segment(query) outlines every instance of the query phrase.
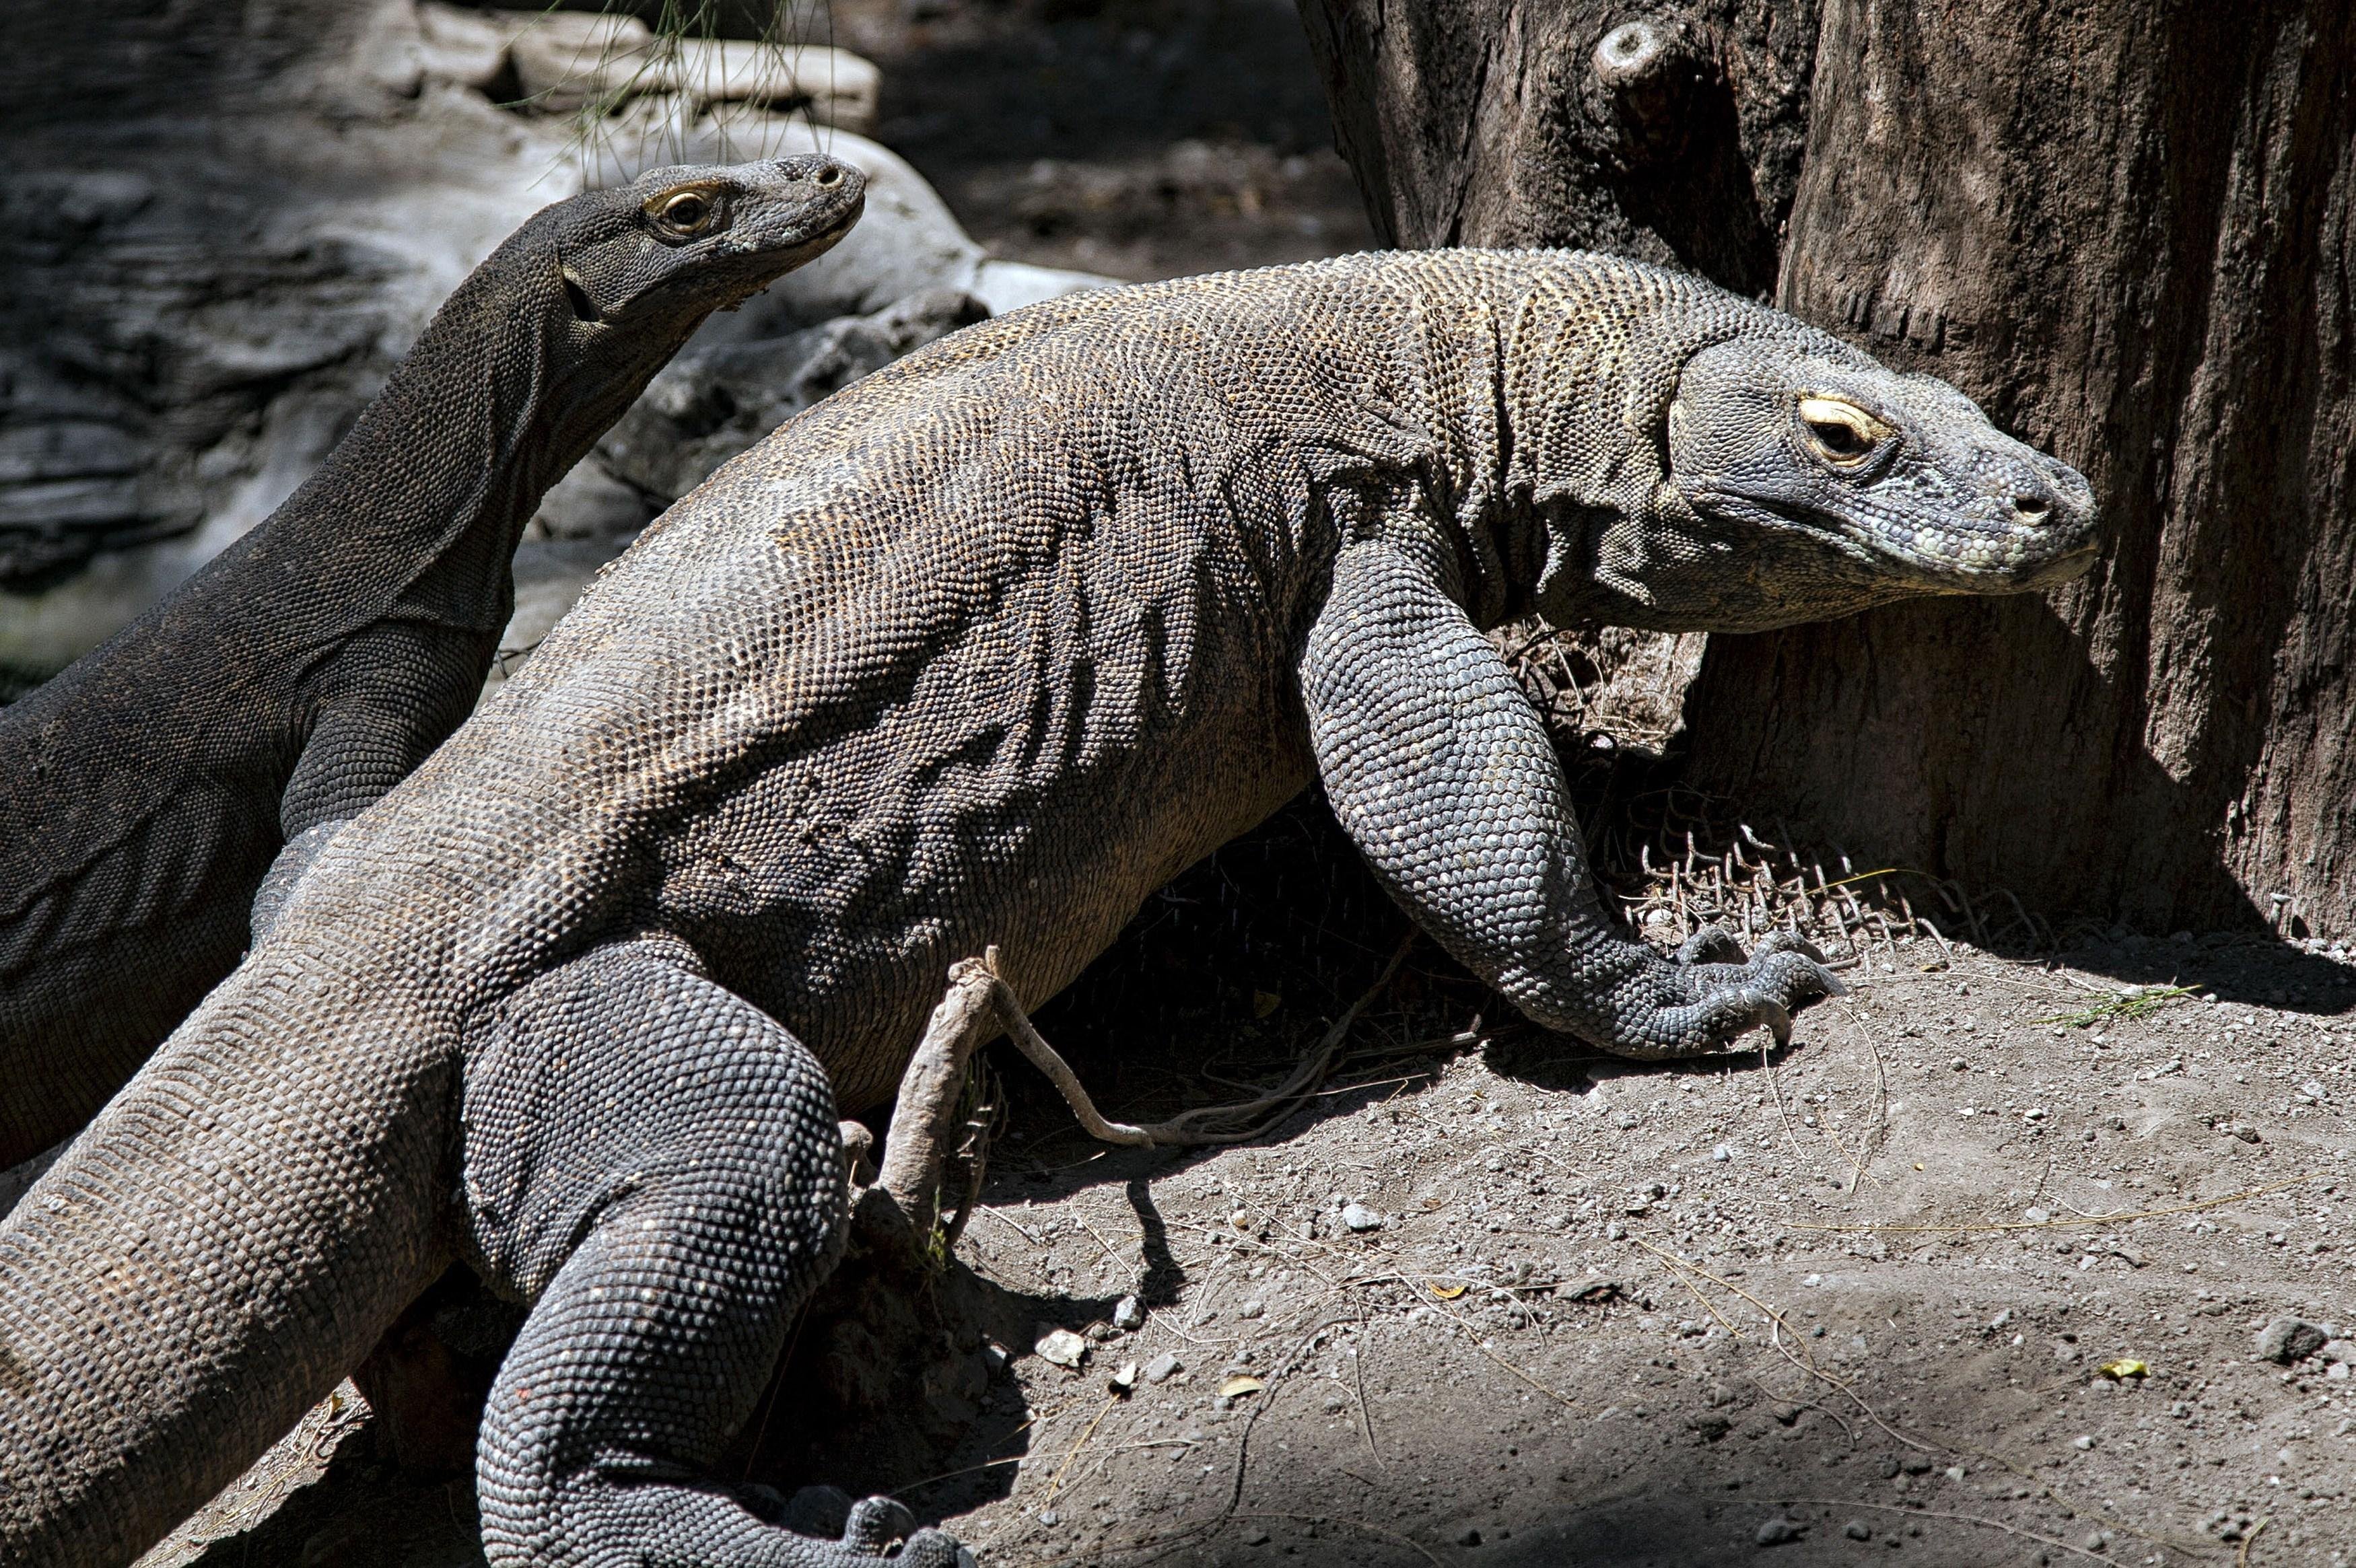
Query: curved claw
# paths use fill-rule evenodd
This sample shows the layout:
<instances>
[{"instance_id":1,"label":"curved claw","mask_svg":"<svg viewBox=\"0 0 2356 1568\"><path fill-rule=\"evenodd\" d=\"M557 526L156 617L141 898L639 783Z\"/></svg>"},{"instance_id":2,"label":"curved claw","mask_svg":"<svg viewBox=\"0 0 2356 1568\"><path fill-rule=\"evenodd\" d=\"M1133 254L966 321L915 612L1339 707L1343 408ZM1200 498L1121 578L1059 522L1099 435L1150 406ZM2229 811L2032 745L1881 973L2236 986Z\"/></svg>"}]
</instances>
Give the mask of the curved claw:
<instances>
[{"instance_id":1,"label":"curved claw","mask_svg":"<svg viewBox=\"0 0 2356 1568\"><path fill-rule=\"evenodd\" d=\"M1793 1029L1792 1015L1787 1008L1772 998L1762 997L1757 999L1758 1022L1764 1024L1770 1030L1778 1047L1789 1046Z\"/></svg>"}]
</instances>

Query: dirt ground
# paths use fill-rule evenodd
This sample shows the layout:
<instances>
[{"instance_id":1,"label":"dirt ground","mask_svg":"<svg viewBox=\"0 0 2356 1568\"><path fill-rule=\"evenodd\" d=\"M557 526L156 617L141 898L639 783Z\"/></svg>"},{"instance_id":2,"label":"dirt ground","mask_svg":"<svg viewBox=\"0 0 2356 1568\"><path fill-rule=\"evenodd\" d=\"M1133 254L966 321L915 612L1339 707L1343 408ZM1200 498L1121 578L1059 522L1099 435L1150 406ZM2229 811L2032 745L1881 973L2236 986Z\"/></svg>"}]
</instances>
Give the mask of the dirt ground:
<instances>
[{"instance_id":1,"label":"dirt ground","mask_svg":"<svg viewBox=\"0 0 2356 1568\"><path fill-rule=\"evenodd\" d=\"M1854 995L1805 1015L1790 1051L1669 1068L1584 1059L1514 1037L1370 1064L1282 1138L1188 1160L1094 1155L1066 1136L1047 1183L1002 1180L965 1248L975 1267L1015 1288L1160 1300L1142 1329L1099 1349L1078 1373L1028 1360L998 1413L1023 1456L1005 1491L957 1520L993 1560L1026 1563L1178 1560L1678 1564L1746 1561L1780 1534L1779 1561L2060 1562L2345 1563L2356 1547L2356 1344L2287 1369L2255 1358L2254 1335L2280 1314L2348 1325L2356 1312L2347 1250L2355 1061L2345 969L2237 939L2086 950L2046 965L1909 943L1853 971ZM2145 1017L2044 1022L2115 1004L2125 978L2201 987ZM1106 1370L1171 1353L1187 1371L1123 1400L1107 1395ZM1223 1402L1222 1381L1239 1374L1268 1386ZM1379 1230L1351 1231L1344 1204L1371 1210Z\"/></svg>"},{"instance_id":2,"label":"dirt ground","mask_svg":"<svg viewBox=\"0 0 2356 1568\"><path fill-rule=\"evenodd\" d=\"M1042 1080L999 1047L1008 1119L958 1257L994 1304L991 1340L943 1348L964 1439L885 1465L856 1435L766 1408L742 1459L746 1477L894 1492L997 1564L1661 1564L2347 1563L2356 1557L2356 1349L2346 1339L2287 1366L2257 1356L2260 1329L2288 1314L2356 1336L2356 961L2252 933L2154 938L2032 930L1976 946L1921 933L1864 939L1844 997L1804 1013L1789 1049L1657 1066L1607 1060L1537 1035L1424 942L1376 987L1406 929L1311 799L1181 879L1038 1023L1119 1117L1245 1097L1282 1072L1345 1005L1376 989L1328 1087L1266 1137L1215 1151L1138 1153L1091 1145ZM1280 0L1070 5L842 0L836 36L885 67L884 140L912 158L997 254L1141 278L1323 254L1368 242L1347 173L1331 152L1291 5ZM316 1413L262 1493L240 1492L157 1564L474 1564L471 1481L399 1471L350 1401ZM1630 859L1610 767L1587 770L1589 827ZM1630 893L1649 935L1674 942L1692 921L1655 883ZM1059 1327L1088 1344L1076 1369L1033 1352ZM1571 722L1564 745L1591 762L1611 738Z\"/></svg>"}]
</instances>

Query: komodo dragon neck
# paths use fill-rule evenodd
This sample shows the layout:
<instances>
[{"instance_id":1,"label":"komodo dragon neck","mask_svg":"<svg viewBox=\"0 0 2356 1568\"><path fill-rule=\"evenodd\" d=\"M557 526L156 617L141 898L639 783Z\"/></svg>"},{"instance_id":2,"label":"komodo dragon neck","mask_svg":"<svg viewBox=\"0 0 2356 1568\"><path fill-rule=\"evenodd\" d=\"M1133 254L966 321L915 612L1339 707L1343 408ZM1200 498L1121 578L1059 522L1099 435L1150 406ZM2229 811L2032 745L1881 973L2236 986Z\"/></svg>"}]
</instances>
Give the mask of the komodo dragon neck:
<instances>
[{"instance_id":1,"label":"komodo dragon neck","mask_svg":"<svg viewBox=\"0 0 2356 1568\"><path fill-rule=\"evenodd\" d=\"M703 319L829 247L859 215L863 179L830 158L812 157L727 169L669 169L544 208L461 284L325 464L274 513L116 637L0 715L0 1168L30 1157L84 1123L244 950L255 891L285 841L350 817L402 778L469 712L513 604L511 553L543 494L613 422ZM709 236L669 227L660 205L691 197Z\"/></svg>"}]
</instances>

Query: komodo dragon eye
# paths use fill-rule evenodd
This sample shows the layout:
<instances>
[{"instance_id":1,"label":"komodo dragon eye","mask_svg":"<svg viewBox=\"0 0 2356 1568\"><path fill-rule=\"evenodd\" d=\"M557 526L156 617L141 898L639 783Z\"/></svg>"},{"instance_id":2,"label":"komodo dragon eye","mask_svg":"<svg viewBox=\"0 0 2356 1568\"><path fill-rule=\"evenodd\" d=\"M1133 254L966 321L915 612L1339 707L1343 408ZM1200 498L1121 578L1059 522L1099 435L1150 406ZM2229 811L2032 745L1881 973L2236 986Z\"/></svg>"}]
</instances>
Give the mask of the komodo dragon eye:
<instances>
[{"instance_id":1,"label":"komodo dragon eye","mask_svg":"<svg viewBox=\"0 0 2356 1568\"><path fill-rule=\"evenodd\" d=\"M1800 400L1796 414L1807 445L1819 458L1836 468L1847 469L1858 467L1892 432L1888 425L1852 403L1836 399L1811 397Z\"/></svg>"},{"instance_id":2,"label":"komodo dragon eye","mask_svg":"<svg viewBox=\"0 0 2356 1568\"><path fill-rule=\"evenodd\" d=\"M707 192L691 189L673 191L655 197L647 207L648 214L659 227L674 236L684 237L694 235L710 227L718 210L718 205Z\"/></svg>"}]
</instances>

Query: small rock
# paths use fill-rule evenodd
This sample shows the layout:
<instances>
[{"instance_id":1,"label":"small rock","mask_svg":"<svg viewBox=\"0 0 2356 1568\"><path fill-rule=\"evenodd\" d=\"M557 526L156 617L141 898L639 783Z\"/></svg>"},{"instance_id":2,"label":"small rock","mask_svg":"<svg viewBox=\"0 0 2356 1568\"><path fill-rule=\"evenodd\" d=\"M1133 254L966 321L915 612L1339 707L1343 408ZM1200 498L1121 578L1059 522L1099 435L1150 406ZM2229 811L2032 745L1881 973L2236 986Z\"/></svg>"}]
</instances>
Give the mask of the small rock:
<instances>
[{"instance_id":1,"label":"small rock","mask_svg":"<svg viewBox=\"0 0 2356 1568\"><path fill-rule=\"evenodd\" d=\"M1354 1202L1344 1206L1341 1217L1345 1227L1355 1233L1377 1231L1383 1228L1384 1221L1381 1215L1359 1204Z\"/></svg>"},{"instance_id":2,"label":"small rock","mask_svg":"<svg viewBox=\"0 0 2356 1568\"><path fill-rule=\"evenodd\" d=\"M1122 1363L1110 1376L1108 1381L1108 1387L1114 1393L1124 1396L1133 1392L1139 1374L1139 1365L1134 1360Z\"/></svg>"},{"instance_id":3,"label":"small rock","mask_svg":"<svg viewBox=\"0 0 2356 1568\"><path fill-rule=\"evenodd\" d=\"M1038 1522L1044 1526L1053 1528L1061 1522L1059 1511L1051 1509L1042 1511L1038 1516Z\"/></svg>"},{"instance_id":4,"label":"small rock","mask_svg":"<svg viewBox=\"0 0 2356 1568\"><path fill-rule=\"evenodd\" d=\"M1467 1527L1457 1535L1457 1544L1468 1547L1477 1547L1483 1543L1483 1535L1477 1528Z\"/></svg>"},{"instance_id":5,"label":"small rock","mask_svg":"<svg viewBox=\"0 0 2356 1568\"><path fill-rule=\"evenodd\" d=\"M1864 1521L1853 1519L1847 1523L1844 1529L1844 1534L1849 1539L1861 1541L1871 1540L1871 1529Z\"/></svg>"},{"instance_id":6,"label":"small rock","mask_svg":"<svg viewBox=\"0 0 2356 1568\"><path fill-rule=\"evenodd\" d=\"M1255 1528L1247 1531L1241 1538L1243 1544L1249 1546L1266 1545L1270 1540L1269 1532L1263 1528Z\"/></svg>"},{"instance_id":7,"label":"small rock","mask_svg":"<svg viewBox=\"0 0 2356 1568\"><path fill-rule=\"evenodd\" d=\"M1115 1327L1125 1331L1133 1331L1141 1327L1145 1319L1145 1312L1139 1298L1133 1295L1121 1297L1113 1309L1111 1320Z\"/></svg>"},{"instance_id":8,"label":"small rock","mask_svg":"<svg viewBox=\"0 0 2356 1568\"><path fill-rule=\"evenodd\" d=\"M1781 1516L1769 1520L1759 1526L1753 1537L1759 1547L1769 1547L1794 1542L1802 1539L1806 1527L1795 1520Z\"/></svg>"},{"instance_id":9,"label":"small rock","mask_svg":"<svg viewBox=\"0 0 2356 1568\"><path fill-rule=\"evenodd\" d=\"M2263 1359L2287 1365L2302 1360L2320 1350L2331 1337L2326 1328L2289 1314L2273 1319L2257 1336L2256 1350Z\"/></svg>"},{"instance_id":10,"label":"small rock","mask_svg":"<svg viewBox=\"0 0 2356 1568\"><path fill-rule=\"evenodd\" d=\"M1175 1353L1166 1351L1154 1357L1144 1365L1143 1373L1149 1382L1158 1384L1165 1381L1183 1369L1183 1364Z\"/></svg>"},{"instance_id":11,"label":"small rock","mask_svg":"<svg viewBox=\"0 0 2356 1568\"><path fill-rule=\"evenodd\" d=\"M1265 1305L1261 1300L1254 1299L1246 1301L1237 1309L1237 1316L1246 1320L1257 1319L1263 1316L1265 1311Z\"/></svg>"},{"instance_id":12,"label":"small rock","mask_svg":"<svg viewBox=\"0 0 2356 1568\"><path fill-rule=\"evenodd\" d=\"M2073 1439L2073 1447L2081 1451L2091 1451L2095 1445L2095 1438L2090 1435L2083 1435Z\"/></svg>"},{"instance_id":13,"label":"small rock","mask_svg":"<svg viewBox=\"0 0 2356 1568\"><path fill-rule=\"evenodd\" d=\"M1715 1163L1728 1163L1733 1158L1733 1153L1730 1146L1721 1143L1714 1147L1711 1157Z\"/></svg>"},{"instance_id":14,"label":"small rock","mask_svg":"<svg viewBox=\"0 0 2356 1568\"><path fill-rule=\"evenodd\" d=\"M1346 1408L1347 1399L1339 1392L1328 1392L1322 1403L1323 1410L1329 1414L1340 1413Z\"/></svg>"},{"instance_id":15,"label":"small rock","mask_svg":"<svg viewBox=\"0 0 2356 1568\"><path fill-rule=\"evenodd\" d=\"M1088 1349L1088 1343L1083 1337L1066 1329L1055 1328L1043 1335L1035 1343L1034 1349L1039 1356L1052 1363L1070 1369L1077 1369L1082 1363Z\"/></svg>"}]
</instances>

